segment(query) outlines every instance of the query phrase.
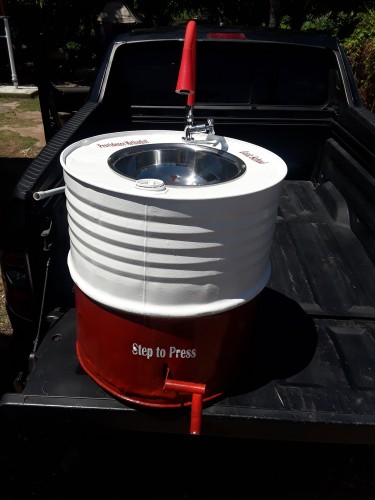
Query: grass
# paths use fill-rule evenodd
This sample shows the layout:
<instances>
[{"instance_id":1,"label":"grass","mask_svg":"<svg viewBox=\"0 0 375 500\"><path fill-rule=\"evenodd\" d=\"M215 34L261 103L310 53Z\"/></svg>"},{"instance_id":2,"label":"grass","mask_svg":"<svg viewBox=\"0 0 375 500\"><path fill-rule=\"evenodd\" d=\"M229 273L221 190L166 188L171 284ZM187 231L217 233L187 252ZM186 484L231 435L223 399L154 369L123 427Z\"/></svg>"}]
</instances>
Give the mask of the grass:
<instances>
[{"instance_id":1,"label":"grass","mask_svg":"<svg viewBox=\"0 0 375 500\"><path fill-rule=\"evenodd\" d=\"M0 133L0 142L15 143L18 145L20 152L31 149L35 148L36 152L39 152L40 148L37 147L38 140L34 138L30 137L26 137L16 132L8 130L2 130ZM0 125L1 127L1 120Z\"/></svg>"},{"instance_id":2,"label":"grass","mask_svg":"<svg viewBox=\"0 0 375 500\"><path fill-rule=\"evenodd\" d=\"M22 117L22 113L35 112L40 112L40 104L38 98L22 99L17 99L10 97L0 97L0 104L8 107L8 112L0 113L0 127L13 125L16 119L18 127L25 127L30 126L30 119L27 117Z\"/></svg>"},{"instance_id":3,"label":"grass","mask_svg":"<svg viewBox=\"0 0 375 500\"><path fill-rule=\"evenodd\" d=\"M36 132L42 125L39 97L29 98L19 98L12 96L0 96L0 156L4 158L20 158L22 157L33 158L39 153L42 148L40 141L40 134Z\"/></svg>"},{"instance_id":4,"label":"grass","mask_svg":"<svg viewBox=\"0 0 375 500\"><path fill-rule=\"evenodd\" d=\"M0 103L7 104L8 104L16 102L18 103L18 109L21 111L40 111L40 107L39 98L37 97L32 97L17 98L10 96L0 96Z\"/></svg>"},{"instance_id":5,"label":"grass","mask_svg":"<svg viewBox=\"0 0 375 500\"><path fill-rule=\"evenodd\" d=\"M9 158L15 160L30 158L30 162L40 152L41 147L38 143L38 139L31 136L37 127L41 126L40 102L38 97L32 98L17 98L10 96L0 96L0 156L3 160ZM3 161L2 166L2 176L0 210L9 197L9 192L17 180L16 174L20 169L12 164L12 171L8 170ZM2 340L10 336L13 331L5 307L5 292L2 279L0 275L0 346Z\"/></svg>"}]
</instances>

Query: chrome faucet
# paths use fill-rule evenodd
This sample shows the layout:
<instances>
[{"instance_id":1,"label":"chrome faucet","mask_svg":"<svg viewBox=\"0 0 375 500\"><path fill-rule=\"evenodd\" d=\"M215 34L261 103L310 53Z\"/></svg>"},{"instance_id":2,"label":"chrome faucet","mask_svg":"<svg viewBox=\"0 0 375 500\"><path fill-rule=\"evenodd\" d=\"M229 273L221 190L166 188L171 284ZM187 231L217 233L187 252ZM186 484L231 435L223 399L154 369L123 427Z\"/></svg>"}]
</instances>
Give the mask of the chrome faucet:
<instances>
[{"instance_id":1,"label":"chrome faucet","mask_svg":"<svg viewBox=\"0 0 375 500\"><path fill-rule=\"evenodd\" d=\"M184 134L183 139L187 141L191 141L195 139L191 136L195 133L201 132L205 132L208 134L214 135L215 133L214 126L214 122L213 118L208 118L206 123L194 125L193 106L187 106L186 125L184 129Z\"/></svg>"}]
</instances>

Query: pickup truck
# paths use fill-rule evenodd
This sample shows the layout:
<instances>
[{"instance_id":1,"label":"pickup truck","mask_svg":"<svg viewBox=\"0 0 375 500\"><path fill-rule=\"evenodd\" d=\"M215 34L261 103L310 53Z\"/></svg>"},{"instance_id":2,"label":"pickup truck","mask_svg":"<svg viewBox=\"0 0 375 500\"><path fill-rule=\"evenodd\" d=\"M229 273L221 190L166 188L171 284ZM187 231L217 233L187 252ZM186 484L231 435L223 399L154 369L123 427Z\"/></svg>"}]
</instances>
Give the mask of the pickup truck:
<instances>
[{"instance_id":1,"label":"pickup truck","mask_svg":"<svg viewBox=\"0 0 375 500\"><path fill-rule=\"evenodd\" d=\"M327 443L375 443L375 116L362 105L348 59L338 41L323 33L196 25L192 78L197 80L193 102L175 91L186 34L184 26L134 30L119 36L110 44L84 103L56 133L26 169L16 185L1 227L1 263L9 317L13 327L10 376L13 384L1 397L1 413L15 420L73 422L81 426L89 422L107 428L181 435L195 433L209 436ZM233 383L218 398L177 408L151 408L119 398L94 380L81 366L76 350L77 316L75 286L68 264L70 241L62 153L87 139L139 131L169 131L185 133L190 123L209 133L213 123L215 137L231 137L271 152L287 164L287 173L282 183L270 256L271 275L257 297L257 310L248 348L241 355L240 370ZM198 430L192 431L192 421L198 417ZM148 356L139 344L139 353ZM237 338L233 331L233 349Z\"/></svg>"}]
</instances>

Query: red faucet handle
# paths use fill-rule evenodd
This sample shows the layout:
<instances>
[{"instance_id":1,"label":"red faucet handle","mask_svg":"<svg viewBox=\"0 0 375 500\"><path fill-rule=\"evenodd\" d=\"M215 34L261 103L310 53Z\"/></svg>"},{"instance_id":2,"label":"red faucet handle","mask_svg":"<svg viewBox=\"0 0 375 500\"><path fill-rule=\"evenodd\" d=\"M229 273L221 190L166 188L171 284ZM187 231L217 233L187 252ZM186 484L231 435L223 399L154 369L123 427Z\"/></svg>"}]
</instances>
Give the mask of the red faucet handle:
<instances>
[{"instance_id":1,"label":"red faucet handle","mask_svg":"<svg viewBox=\"0 0 375 500\"><path fill-rule=\"evenodd\" d=\"M194 103L195 86L196 74L196 21L189 21L186 28L183 48L178 79L176 87L176 92L184 95L188 95L188 105L193 105Z\"/></svg>"}]
</instances>

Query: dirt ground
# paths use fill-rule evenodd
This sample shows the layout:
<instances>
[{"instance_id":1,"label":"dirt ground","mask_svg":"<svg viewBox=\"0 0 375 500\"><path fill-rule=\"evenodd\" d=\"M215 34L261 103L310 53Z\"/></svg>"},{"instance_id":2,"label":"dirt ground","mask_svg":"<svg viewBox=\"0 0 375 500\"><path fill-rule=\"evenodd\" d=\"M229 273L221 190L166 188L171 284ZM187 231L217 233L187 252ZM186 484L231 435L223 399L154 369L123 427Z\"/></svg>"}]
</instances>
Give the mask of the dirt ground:
<instances>
[{"instance_id":1,"label":"dirt ground","mask_svg":"<svg viewBox=\"0 0 375 500\"><path fill-rule=\"evenodd\" d=\"M40 111L24 111L20 109L21 99L0 99L0 114L5 119L1 121L0 134L2 139L0 142L0 168L1 182L0 193L1 197L0 204L0 211L9 198L11 189L15 184L21 174L23 167L29 162L25 161L23 163L21 159L34 158L45 144L44 128ZM0 345L8 340L1 337L4 335L9 335L13 332L5 310L5 293L2 280L0 278ZM31 146L27 145L27 140L24 142L22 138L32 138L36 140Z\"/></svg>"},{"instance_id":2,"label":"dirt ground","mask_svg":"<svg viewBox=\"0 0 375 500\"><path fill-rule=\"evenodd\" d=\"M11 131L21 136L34 138L37 141L34 148L23 148L19 141L12 137L9 141L1 141L0 148L0 157L5 158L34 158L36 155L45 144L44 128L40 111L23 111L19 110L20 103L20 99L16 99L9 102L2 102L0 98L0 114L6 114L9 119L6 125L0 126L0 131ZM22 122L22 126L18 125Z\"/></svg>"}]
</instances>

